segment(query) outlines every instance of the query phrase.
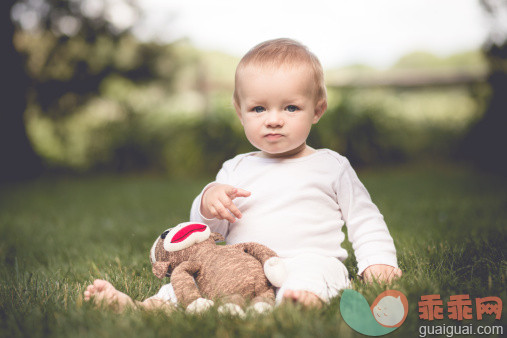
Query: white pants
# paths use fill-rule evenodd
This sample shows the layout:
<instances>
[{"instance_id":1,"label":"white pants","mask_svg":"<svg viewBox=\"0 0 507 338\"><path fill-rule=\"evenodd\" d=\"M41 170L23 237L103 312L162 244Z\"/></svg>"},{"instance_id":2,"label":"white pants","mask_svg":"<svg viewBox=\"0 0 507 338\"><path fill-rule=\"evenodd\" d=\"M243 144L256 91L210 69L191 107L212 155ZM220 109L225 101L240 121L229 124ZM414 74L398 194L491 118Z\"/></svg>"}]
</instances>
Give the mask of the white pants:
<instances>
[{"instance_id":1,"label":"white pants","mask_svg":"<svg viewBox=\"0 0 507 338\"><path fill-rule=\"evenodd\" d=\"M334 257L330 257L313 254L302 254L294 257L286 258L282 258L285 264L288 273L287 278L282 287L276 290L276 303L279 304L282 300L283 295L285 290L300 290L309 291L315 294L324 301L327 302L332 298L338 295L339 291L350 286L350 282L348 272L345 266L341 261Z\"/></svg>"},{"instance_id":2,"label":"white pants","mask_svg":"<svg viewBox=\"0 0 507 338\"><path fill-rule=\"evenodd\" d=\"M338 295L339 291L350 286L350 282L347 269L341 261L334 257L330 257L313 254L302 254L294 257L282 258L287 270L287 278L281 287L276 290L276 304L280 304L285 290L300 290L309 291L320 297L323 301L327 302L332 298ZM162 286L158 293L150 298L154 298L169 301L175 304L178 302L171 283Z\"/></svg>"}]
</instances>

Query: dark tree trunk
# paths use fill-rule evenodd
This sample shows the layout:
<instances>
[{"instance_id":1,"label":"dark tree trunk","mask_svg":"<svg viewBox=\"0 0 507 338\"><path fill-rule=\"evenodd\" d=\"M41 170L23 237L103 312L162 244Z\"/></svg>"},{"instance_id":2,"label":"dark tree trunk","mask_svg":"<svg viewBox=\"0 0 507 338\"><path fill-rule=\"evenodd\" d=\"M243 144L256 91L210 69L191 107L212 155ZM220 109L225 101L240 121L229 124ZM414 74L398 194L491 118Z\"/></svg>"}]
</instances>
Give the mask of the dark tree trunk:
<instances>
[{"instance_id":1,"label":"dark tree trunk","mask_svg":"<svg viewBox=\"0 0 507 338\"><path fill-rule=\"evenodd\" d=\"M26 97L28 82L28 78L25 72L21 56L15 49L13 42L13 37L15 28L10 16L11 9L15 0L2 0L0 8L5 25L1 32L2 46L2 59L0 63L2 68L0 80L5 84L1 86L4 98L0 107L0 183L23 180L35 177L43 171L43 167L41 159L35 152L27 136L24 120L24 112L26 108Z\"/></svg>"},{"instance_id":2,"label":"dark tree trunk","mask_svg":"<svg viewBox=\"0 0 507 338\"><path fill-rule=\"evenodd\" d=\"M477 124L473 126L462 142L460 149L460 153L461 157L469 160L479 168L492 172L507 175L507 158L505 149L507 145L507 73L504 68L507 61L507 42L500 46L494 45L487 51L490 67L490 74L488 81L491 87L491 96L487 107L483 117Z\"/></svg>"},{"instance_id":3,"label":"dark tree trunk","mask_svg":"<svg viewBox=\"0 0 507 338\"><path fill-rule=\"evenodd\" d=\"M505 26L501 24L502 14L507 12L507 2L494 0L481 0L480 3L491 21L491 30L490 35L484 46L485 55L488 61L490 73L488 79L491 89L490 100L483 116L470 130L461 144L459 151L460 157L470 161L480 168L507 176L507 157L504 152L507 144L507 41L504 29ZM498 41L501 37L502 41Z\"/></svg>"}]
</instances>

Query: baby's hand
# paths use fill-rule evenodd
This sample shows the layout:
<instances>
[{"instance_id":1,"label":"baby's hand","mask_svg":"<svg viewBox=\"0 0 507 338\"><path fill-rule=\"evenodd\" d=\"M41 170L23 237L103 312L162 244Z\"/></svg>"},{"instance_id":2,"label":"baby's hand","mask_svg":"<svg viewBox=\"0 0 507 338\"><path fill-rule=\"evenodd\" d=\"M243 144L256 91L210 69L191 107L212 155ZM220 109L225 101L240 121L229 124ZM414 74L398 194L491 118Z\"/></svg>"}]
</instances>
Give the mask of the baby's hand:
<instances>
[{"instance_id":1,"label":"baby's hand","mask_svg":"<svg viewBox=\"0 0 507 338\"><path fill-rule=\"evenodd\" d=\"M232 223L235 222L236 218L241 218L242 214L232 201L238 197L248 197L251 193L245 190L224 184L216 184L211 186L204 192L201 203L201 214L207 218L212 218L225 219Z\"/></svg>"},{"instance_id":2,"label":"baby's hand","mask_svg":"<svg viewBox=\"0 0 507 338\"><path fill-rule=\"evenodd\" d=\"M362 275L365 281L371 283L375 281L380 282L384 282L389 283L396 278L401 277L402 271L398 268L389 265L381 264L373 265L367 267L364 271Z\"/></svg>"}]
</instances>

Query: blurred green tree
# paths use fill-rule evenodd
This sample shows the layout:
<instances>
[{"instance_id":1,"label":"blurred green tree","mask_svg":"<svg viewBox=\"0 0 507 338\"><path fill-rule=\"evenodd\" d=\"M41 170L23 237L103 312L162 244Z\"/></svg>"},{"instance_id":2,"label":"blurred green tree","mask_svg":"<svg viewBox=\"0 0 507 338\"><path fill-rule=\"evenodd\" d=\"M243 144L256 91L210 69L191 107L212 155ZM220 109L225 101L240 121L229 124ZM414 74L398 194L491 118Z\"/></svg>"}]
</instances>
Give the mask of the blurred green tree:
<instances>
[{"instance_id":1,"label":"blurred green tree","mask_svg":"<svg viewBox=\"0 0 507 338\"><path fill-rule=\"evenodd\" d=\"M2 2L2 11L8 24L8 30L3 32L4 44L7 48L6 58L2 64L7 75L2 78L5 88L9 88L2 114L0 126L0 158L2 162L0 169L0 181L18 180L35 176L43 171L42 161L34 151L26 135L23 115L28 104L36 104L44 115L56 121L75 113L78 107L84 105L98 94L101 83L109 77L124 78L140 83L163 77L166 84L171 84L168 80L177 67L164 64L165 69L161 73L159 59L168 55L165 49L154 43L140 43L131 35L131 29L142 15L134 0L113 1L71 0L10 0Z\"/></svg>"}]
</instances>

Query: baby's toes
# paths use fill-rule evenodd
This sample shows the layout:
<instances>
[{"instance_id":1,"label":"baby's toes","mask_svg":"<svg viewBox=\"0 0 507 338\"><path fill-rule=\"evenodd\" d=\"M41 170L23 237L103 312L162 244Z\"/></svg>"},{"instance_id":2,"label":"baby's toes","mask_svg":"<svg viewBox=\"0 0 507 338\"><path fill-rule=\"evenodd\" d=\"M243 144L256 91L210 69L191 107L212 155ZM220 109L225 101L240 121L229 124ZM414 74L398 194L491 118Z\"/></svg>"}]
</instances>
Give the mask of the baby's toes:
<instances>
[{"instance_id":1,"label":"baby's toes","mask_svg":"<svg viewBox=\"0 0 507 338\"><path fill-rule=\"evenodd\" d=\"M320 307L322 306L322 302L318 296L314 294L309 292L306 292L302 294L301 299L301 303L306 306L311 307Z\"/></svg>"},{"instance_id":2,"label":"baby's toes","mask_svg":"<svg viewBox=\"0 0 507 338\"><path fill-rule=\"evenodd\" d=\"M85 301L91 300L90 299L93 295L95 291L95 289L94 285L88 285L85 291L84 292L84 297Z\"/></svg>"},{"instance_id":3,"label":"baby's toes","mask_svg":"<svg viewBox=\"0 0 507 338\"><path fill-rule=\"evenodd\" d=\"M97 279L93 282L93 286L94 288L96 293L105 291L108 287L111 284L107 282L108 281Z\"/></svg>"},{"instance_id":4,"label":"baby's toes","mask_svg":"<svg viewBox=\"0 0 507 338\"><path fill-rule=\"evenodd\" d=\"M293 290L285 290L283 296L284 299L287 300L293 300L295 299L294 292Z\"/></svg>"},{"instance_id":5,"label":"baby's toes","mask_svg":"<svg viewBox=\"0 0 507 338\"><path fill-rule=\"evenodd\" d=\"M311 295L310 295L307 293L302 293L300 297L299 298L299 302L305 306L311 306L314 300Z\"/></svg>"},{"instance_id":6,"label":"baby's toes","mask_svg":"<svg viewBox=\"0 0 507 338\"><path fill-rule=\"evenodd\" d=\"M289 299L295 302L300 302L302 297L302 292L299 290L287 290L289 291L288 296Z\"/></svg>"}]
</instances>

